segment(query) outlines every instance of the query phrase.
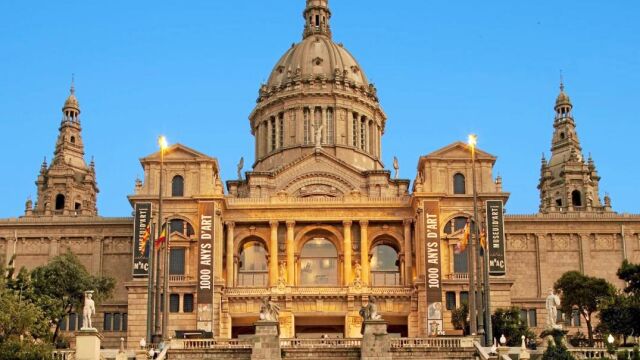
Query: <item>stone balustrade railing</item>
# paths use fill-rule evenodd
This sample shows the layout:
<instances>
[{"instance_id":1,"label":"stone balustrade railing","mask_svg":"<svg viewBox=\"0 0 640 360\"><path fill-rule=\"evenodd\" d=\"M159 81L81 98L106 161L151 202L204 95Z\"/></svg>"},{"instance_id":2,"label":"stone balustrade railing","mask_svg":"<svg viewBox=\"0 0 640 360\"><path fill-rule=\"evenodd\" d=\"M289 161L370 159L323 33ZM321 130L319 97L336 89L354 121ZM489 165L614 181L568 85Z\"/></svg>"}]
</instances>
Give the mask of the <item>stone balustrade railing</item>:
<instances>
[{"instance_id":1,"label":"stone balustrade railing","mask_svg":"<svg viewBox=\"0 0 640 360\"><path fill-rule=\"evenodd\" d=\"M350 293L367 294L375 295L382 298L387 297L410 296L414 293L414 288L399 286L393 287L373 287L357 289L345 287L289 287L281 290L275 289L276 292L290 294L294 296L320 295L345 296ZM225 289L225 295L233 297L252 297L259 298L270 295L272 290L268 288L239 287L235 288L229 288Z\"/></svg>"},{"instance_id":2,"label":"stone balustrade railing","mask_svg":"<svg viewBox=\"0 0 640 360\"><path fill-rule=\"evenodd\" d=\"M577 359L605 359L610 357L606 349L602 348L595 347L591 348L569 348L568 351Z\"/></svg>"},{"instance_id":3,"label":"stone balustrade railing","mask_svg":"<svg viewBox=\"0 0 640 360\"><path fill-rule=\"evenodd\" d=\"M397 348L470 348L474 347L473 338L465 337L435 337L431 338L390 338L390 345L392 349Z\"/></svg>"},{"instance_id":4,"label":"stone balustrade railing","mask_svg":"<svg viewBox=\"0 0 640 360\"><path fill-rule=\"evenodd\" d=\"M281 348L351 348L360 348L362 343L362 339L342 338L333 338L319 339L315 338L311 339L299 339L281 339L280 344Z\"/></svg>"},{"instance_id":5,"label":"stone balustrade railing","mask_svg":"<svg viewBox=\"0 0 640 360\"><path fill-rule=\"evenodd\" d=\"M52 353L52 359L55 360L71 360L75 359L75 350L71 349L61 349L59 350L54 350Z\"/></svg>"},{"instance_id":6,"label":"stone balustrade railing","mask_svg":"<svg viewBox=\"0 0 640 360\"><path fill-rule=\"evenodd\" d=\"M232 349L249 349L253 346L251 340L247 339L171 339L171 349L213 349L217 348Z\"/></svg>"},{"instance_id":7,"label":"stone balustrade railing","mask_svg":"<svg viewBox=\"0 0 640 360\"><path fill-rule=\"evenodd\" d=\"M451 273L447 275L447 278L451 280L468 280L469 278L469 277L468 273L464 272L466 273Z\"/></svg>"},{"instance_id":8,"label":"stone balustrade railing","mask_svg":"<svg viewBox=\"0 0 640 360\"><path fill-rule=\"evenodd\" d=\"M181 282L194 280L195 279L191 276L183 275L169 275L169 281L174 282Z\"/></svg>"},{"instance_id":9,"label":"stone balustrade railing","mask_svg":"<svg viewBox=\"0 0 640 360\"><path fill-rule=\"evenodd\" d=\"M228 205L233 206L269 204L311 205L316 204L328 205L329 204L364 204L390 204L405 205L410 203L410 196L386 197L372 197L364 195L355 197L350 196L330 198L310 197L297 198L295 197L286 197L282 198L277 196L266 198L235 198L229 197L225 199Z\"/></svg>"}]
</instances>

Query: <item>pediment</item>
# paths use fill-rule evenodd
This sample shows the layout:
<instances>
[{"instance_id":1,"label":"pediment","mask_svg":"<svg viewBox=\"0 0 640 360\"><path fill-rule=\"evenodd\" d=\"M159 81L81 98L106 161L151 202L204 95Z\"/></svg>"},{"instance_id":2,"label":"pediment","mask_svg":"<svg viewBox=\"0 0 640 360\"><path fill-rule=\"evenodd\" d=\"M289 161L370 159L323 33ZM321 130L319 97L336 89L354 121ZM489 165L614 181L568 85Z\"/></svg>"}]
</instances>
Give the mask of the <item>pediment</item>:
<instances>
[{"instance_id":1,"label":"pediment","mask_svg":"<svg viewBox=\"0 0 640 360\"><path fill-rule=\"evenodd\" d=\"M470 159L470 150L467 144L462 142L458 141L435 151L425 156L425 158L440 159ZM496 157L480 149L476 148L476 159L489 160L495 161Z\"/></svg>"},{"instance_id":2,"label":"pediment","mask_svg":"<svg viewBox=\"0 0 640 360\"><path fill-rule=\"evenodd\" d=\"M164 155L164 161L198 160L204 160L215 161L215 159L204 154L198 151L181 144L177 143L170 146L165 150ZM140 162L149 162L160 161L161 157L160 151L158 151L145 157Z\"/></svg>"},{"instance_id":3,"label":"pediment","mask_svg":"<svg viewBox=\"0 0 640 360\"><path fill-rule=\"evenodd\" d=\"M355 190L360 189L366 180L364 175L361 171L346 163L324 152L320 151L303 157L277 170L273 173L276 190L285 192L292 196L301 197L338 197L346 195Z\"/></svg>"}]
</instances>

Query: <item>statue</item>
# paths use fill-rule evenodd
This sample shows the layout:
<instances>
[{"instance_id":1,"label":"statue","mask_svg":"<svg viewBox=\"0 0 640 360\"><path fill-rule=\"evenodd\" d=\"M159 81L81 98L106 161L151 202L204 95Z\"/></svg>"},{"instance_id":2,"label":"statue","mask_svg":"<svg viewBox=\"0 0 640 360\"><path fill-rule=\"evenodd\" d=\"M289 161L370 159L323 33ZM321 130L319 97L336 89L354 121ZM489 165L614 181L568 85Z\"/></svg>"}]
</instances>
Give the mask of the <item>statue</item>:
<instances>
[{"instance_id":1,"label":"statue","mask_svg":"<svg viewBox=\"0 0 640 360\"><path fill-rule=\"evenodd\" d=\"M281 261L280 264L279 268L278 281L278 288L281 289L285 288L287 284L286 285L287 275L286 277L287 271L286 266L284 261Z\"/></svg>"},{"instance_id":2,"label":"statue","mask_svg":"<svg viewBox=\"0 0 640 360\"><path fill-rule=\"evenodd\" d=\"M546 299L547 319L547 328L552 329L561 329L561 326L556 324L557 314L557 308L560 304L560 298L554 293L553 288L549 289L549 294Z\"/></svg>"},{"instance_id":3,"label":"statue","mask_svg":"<svg viewBox=\"0 0 640 360\"><path fill-rule=\"evenodd\" d=\"M320 149L321 148L322 136L322 131L324 127L324 125L322 125L318 126L318 124L314 124L316 125L313 125L314 129L314 137L315 147L316 149Z\"/></svg>"},{"instance_id":4,"label":"statue","mask_svg":"<svg viewBox=\"0 0 640 360\"><path fill-rule=\"evenodd\" d=\"M279 318L279 313L280 309L278 305L274 303L268 297L264 297L260 309L259 319L263 321L273 321L277 322Z\"/></svg>"},{"instance_id":5,"label":"statue","mask_svg":"<svg viewBox=\"0 0 640 360\"><path fill-rule=\"evenodd\" d=\"M241 173L244 166L244 159L242 156L237 165L237 172L238 180L242 180L242 175Z\"/></svg>"},{"instance_id":6,"label":"statue","mask_svg":"<svg viewBox=\"0 0 640 360\"><path fill-rule=\"evenodd\" d=\"M586 195L587 201L587 205L588 207L592 207L593 205L593 200L594 200L592 191L590 190L587 191L587 197Z\"/></svg>"},{"instance_id":7,"label":"statue","mask_svg":"<svg viewBox=\"0 0 640 360\"><path fill-rule=\"evenodd\" d=\"M94 301L92 298L93 291L85 291L84 305L83 312L83 324L82 329L94 329L92 326L91 316L96 314Z\"/></svg>"},{"instance_id":8,"label":"statue","mask_svg":"<svg viewBox=\"0 0 640 360\"><path fill-rule=\"evenodd\" d=\"M362 267L358 261L356 261L354 267L353 272L354 276L353 285L357 288L361 288L362 286Z\"/></svg>"},{"instance_id":9,"label":"statue","mask_svg":"<svg viewBox=\"0 0 640 360\"><path fill-rule=\"evenodd\" d=\"M370 297L367 305L362 307L359 312L360 316L362 316L362 317L364 321L371 320L382 320L382 318L380 314L379 315L377 311L376 298L374 297Z\"/></svg>"},{"instance_id":10,"label":"statue","mask_svg":"<svg viewBox=\"0 0 640 360\"><path fill-rule=\"evenodd\" d=\"M394 156L393 161L393 167L395 171L394 175L394 179L398 179L399 173L399 163L397 157Z\"/></svg>"}]
</instances>

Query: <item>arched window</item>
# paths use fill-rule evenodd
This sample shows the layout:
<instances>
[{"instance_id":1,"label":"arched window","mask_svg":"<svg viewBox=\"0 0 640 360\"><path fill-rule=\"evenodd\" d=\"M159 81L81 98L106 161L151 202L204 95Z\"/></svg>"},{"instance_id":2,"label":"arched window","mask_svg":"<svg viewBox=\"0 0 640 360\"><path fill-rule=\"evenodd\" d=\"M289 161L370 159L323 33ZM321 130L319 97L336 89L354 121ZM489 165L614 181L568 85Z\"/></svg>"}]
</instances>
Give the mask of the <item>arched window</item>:
<instances>
[{"instance_id":1,"label":"arched window","mask_svg":"<svg viewBox=\"0 0 640 360\"><path fill-rule=\"evenodd\" d=\"M70 138L70 142L73 144L75 144L75 136L71 136Z\"/></svg>"},{"instance_id":2,"label":"arched window","mask_svg":"<svg viewBox=\"0 0 640 360\"><path fill-rule=\"evenodd\" d=\"M172 196L175 197L179 197L184 196L184 180L182 176L178 175L177 175L173 177L172 182Z\"/></svg>"},{"instance_id":3,"label":"arched window","mask_svg":"<svg viewBox=\"0 0 640 360\"><path fill-rule=\"evenodd\" d=\"M188 237L195 235L194 229L192 225L186 221L181 219L173 219L169 220L169 233L172 233L177 232L184 235Z\"/></svg>"},{"instance_id":4,"label":"arched window","mask_svg":"<svg viewBox=\"0 0 640 360\"><path fill-rule=\"evenodd\" d=\"M371 280L373 286L391 286L400 285L400 272L398 254L394 248L385 244L381 244L373 247L373 255L371 259Z\"/></svg>"},{"instance_id":5,"label":"arched window","mask_svg":"<svg viewBox=\"0 0 640 360\"><path fill-rule=\"evenodd\" d=\"M571 195L572 199L572 205L578 207L582 206L581 199L581 192L577 190L574 190Z\"/></svg>"},{"instance_id":6,"label":"arched window","mask_svg":"<svg viewBox=\"0 0 640 360\"><path fill-rule=\"evenodd\" d=\"M250 241L243 244L239 254L238 273L238 285L248 287L263 287L268 285L268 276L266 250L263 244L257 241Z\"/></svg>"},{"instance_id":7,"label":"arched window","mask_svg":"<svg viewBox=\"0 0 640 360\"><path fill-rule=\"evenodd\" d=\"M367 151L366 144L367 139L366 128L367 121L365 117L363 115L361 119L360 130L360 149L364 151Z\"/></svg>"},{"instance_id":8,"label":"arched window","mask_svg":"<svg viewBox=\"0 0 640 360\"><path fill-rule=\"evenodd\" d=\"M454 254L454 273L468 273L468 254L469 248L468 243L466 247L463 251L456 251ZM447 234L452 234L457 232L463 230L468 220L466 217L461 216L451 219L445 226L443 231ZM472 223L470 229L470 234L474 234L473 233L474 228ZM463 232L460 236L464 236Z\"/></svg>"},{"instance_id":9,"label":"arched window","mask_svg":"<svg viewBox=\"0 0 640 360\"><path fill-rule=\"evenodd\" d=\"M65 196L62 194L58 194L55 199L55 210L63 210L65 206Z\"/></svg>"},{"instance_id":10,"label":"arched window","mask_svg":"<svg viewBox=\"0 0 640 360\"><path fill-rule=\"evenodd\" d=\"M300 285L314 286L323 285L338 285L338 262L337 251L334 245L329 240L322 238L314 238L305 243L302 249L300 257Z\"/></svg>"},{"instance_id":11,"label":"arched window","mask_svg":"<svg viewBox=\"0 0 640 360\"><path fill-rule=\"evenodd\" d=\"M460 173L456 173L453 178L453 182L454 194L464 194L466 193L465 182L465 177L464 175Z\"/></svg>"}]
</instances>

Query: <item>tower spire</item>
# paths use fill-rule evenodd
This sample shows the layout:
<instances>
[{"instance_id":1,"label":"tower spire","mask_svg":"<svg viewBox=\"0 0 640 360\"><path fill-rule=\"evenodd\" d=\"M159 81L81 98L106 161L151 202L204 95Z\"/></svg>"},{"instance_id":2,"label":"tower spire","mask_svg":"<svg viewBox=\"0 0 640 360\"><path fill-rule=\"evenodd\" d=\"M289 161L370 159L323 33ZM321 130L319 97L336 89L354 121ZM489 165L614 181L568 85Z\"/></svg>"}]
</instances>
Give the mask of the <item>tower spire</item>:
<instances>
[{"instance_id":1,"label":"tower spire","mask_svg":"<svg viewBox=\"0 0 640 360\"><path fill-rule=\"evenodd\" d=\"M306 0L306 7L303 13L303 17L305 20L305 25L303 33L303 38L313 35L324 35L331 38L331 30L329 21L331 16L331 12L328 5L328 0Z\"/></svg>"}]
</instances>

